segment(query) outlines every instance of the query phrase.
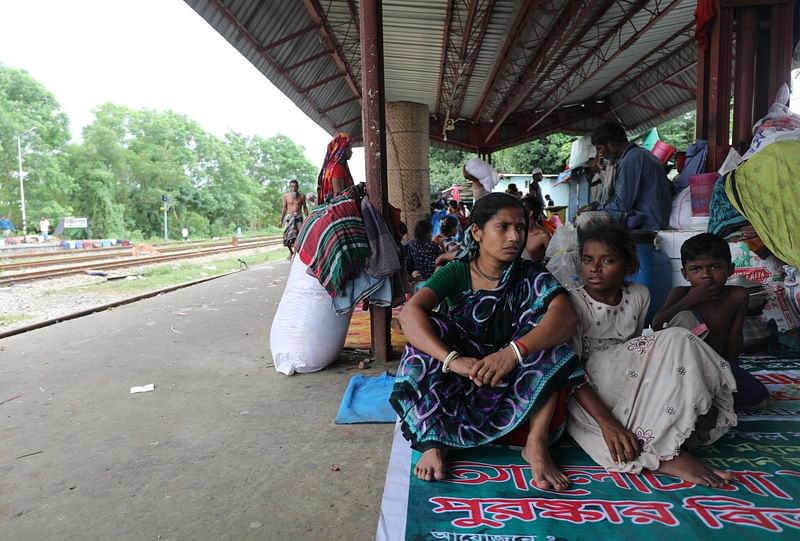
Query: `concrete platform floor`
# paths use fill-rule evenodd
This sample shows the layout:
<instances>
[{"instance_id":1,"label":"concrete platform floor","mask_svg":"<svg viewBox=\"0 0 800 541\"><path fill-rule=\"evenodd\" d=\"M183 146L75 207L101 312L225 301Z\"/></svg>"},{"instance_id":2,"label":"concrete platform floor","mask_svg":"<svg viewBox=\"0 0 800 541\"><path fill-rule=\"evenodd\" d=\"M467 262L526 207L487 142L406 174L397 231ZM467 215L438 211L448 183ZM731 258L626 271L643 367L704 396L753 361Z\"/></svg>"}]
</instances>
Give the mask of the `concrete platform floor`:
<instances>
[{"instance_id":1,"label":"concrete platform floor","mask_svg":"<svg viewBox=\"0 0 800 541\"><path fill-rule=\"evenodd\" d=\"M288 377L275 373L268 350L269 330L290 266L279 262L112 310L0 341L0 539L14 541L54 539L99 540L365 540L374 539L391 440L392 425L336 426L334 421L340 400L357 360L343 361L320 373ZM131 395L129 387L155 383L155 392ZM387 368L380 364L361 372L376 375Z\"/></svg>"}]
</instances>

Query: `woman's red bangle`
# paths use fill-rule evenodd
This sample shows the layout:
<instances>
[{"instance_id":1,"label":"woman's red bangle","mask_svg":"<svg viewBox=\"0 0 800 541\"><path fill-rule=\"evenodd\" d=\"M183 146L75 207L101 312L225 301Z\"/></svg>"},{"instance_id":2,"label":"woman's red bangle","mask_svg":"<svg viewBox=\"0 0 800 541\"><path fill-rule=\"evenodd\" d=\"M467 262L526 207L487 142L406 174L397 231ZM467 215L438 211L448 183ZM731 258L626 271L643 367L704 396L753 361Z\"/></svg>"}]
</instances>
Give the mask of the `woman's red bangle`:
<instances>
[{"instance_id":1,"label":"woman's red bangle","mask_svg":"<svg viewBox=\"0 0 800 541\"><path fill-rule=\"evenodd\" d=\"M514 340L515 343L520 350L523 355L523 357L527 357L529 355L529 351L527 347L520 341L522 340Z\"/></svg>"}]
</instances>

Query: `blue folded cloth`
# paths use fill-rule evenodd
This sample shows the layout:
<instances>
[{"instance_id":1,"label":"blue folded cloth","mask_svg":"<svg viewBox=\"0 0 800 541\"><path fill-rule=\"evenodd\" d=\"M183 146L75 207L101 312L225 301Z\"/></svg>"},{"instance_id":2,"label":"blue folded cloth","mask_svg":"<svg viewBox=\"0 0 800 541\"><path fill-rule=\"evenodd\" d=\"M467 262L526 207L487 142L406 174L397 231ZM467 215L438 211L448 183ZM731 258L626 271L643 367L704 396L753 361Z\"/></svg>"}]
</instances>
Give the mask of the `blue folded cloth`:
<instances>
[{"instance_id":1,"label":"blue folded cloth","mask_svg":"<svg viewBox=\"0 0 800 541\"><path fill-rule=\"evenodd\" d=\"M370 377L359 374L352 377L344 394L336 419L336 424L377 423L394 423L397 415L389 401L395 377L387 372L381 375Z\"/></svg>"}]
</instances>

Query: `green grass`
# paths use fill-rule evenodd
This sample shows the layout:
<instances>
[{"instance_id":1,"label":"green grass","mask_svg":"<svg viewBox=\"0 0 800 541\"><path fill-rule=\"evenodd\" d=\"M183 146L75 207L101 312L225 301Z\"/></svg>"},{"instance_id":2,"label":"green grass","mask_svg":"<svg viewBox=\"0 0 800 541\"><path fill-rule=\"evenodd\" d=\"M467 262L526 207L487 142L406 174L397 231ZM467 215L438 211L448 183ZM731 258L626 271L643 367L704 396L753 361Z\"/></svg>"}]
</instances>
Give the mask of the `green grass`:
<instances>
[{"instance_id":1,"label":"green grass","mask_svg":"<svg viewBox=\"0 0 800 541\"><path fill-rule=\"evenodd\" d=\"M24 321L32 318L32 316L28 314L5 314L0 316L0 327L6 325L10 325Z\"/></svg>"},{"instance_id":2,"label":"green grass","mask_svg":"<svg viewBox=\"0 0 800 541\"><path fill-rule=\"evenodd\" d=\"M65 291L54 291L50 294L72 294L76 292L99 292L139 294L234 271L239 270L240 266L238 259L242 259L247 262L250 267L285 258L288 253L282 249L277 249L268 252L249 256L202 263L183 262L179 263L162 265L150 268L138 274L143 279L106 281Z\"/></svg>"}]
</instances>

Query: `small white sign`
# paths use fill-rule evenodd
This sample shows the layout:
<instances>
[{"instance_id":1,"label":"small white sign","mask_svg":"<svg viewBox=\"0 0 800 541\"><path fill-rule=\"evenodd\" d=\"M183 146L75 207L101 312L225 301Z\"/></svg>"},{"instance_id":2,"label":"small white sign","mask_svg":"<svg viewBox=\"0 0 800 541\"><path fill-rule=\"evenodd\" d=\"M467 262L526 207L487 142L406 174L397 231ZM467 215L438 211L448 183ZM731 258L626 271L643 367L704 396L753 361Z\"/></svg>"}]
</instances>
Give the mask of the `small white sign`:
<instances>
[{"instance_id":1,"label":"small white sign","mask_svg":"<svg viewBox=\"0 0 800 541\"><path fill-rule=\"evenodd\" d=\"M86 218L68 217L64 219L64 228L88 228L88 219Z\"/></svg>"}]
</instances>

